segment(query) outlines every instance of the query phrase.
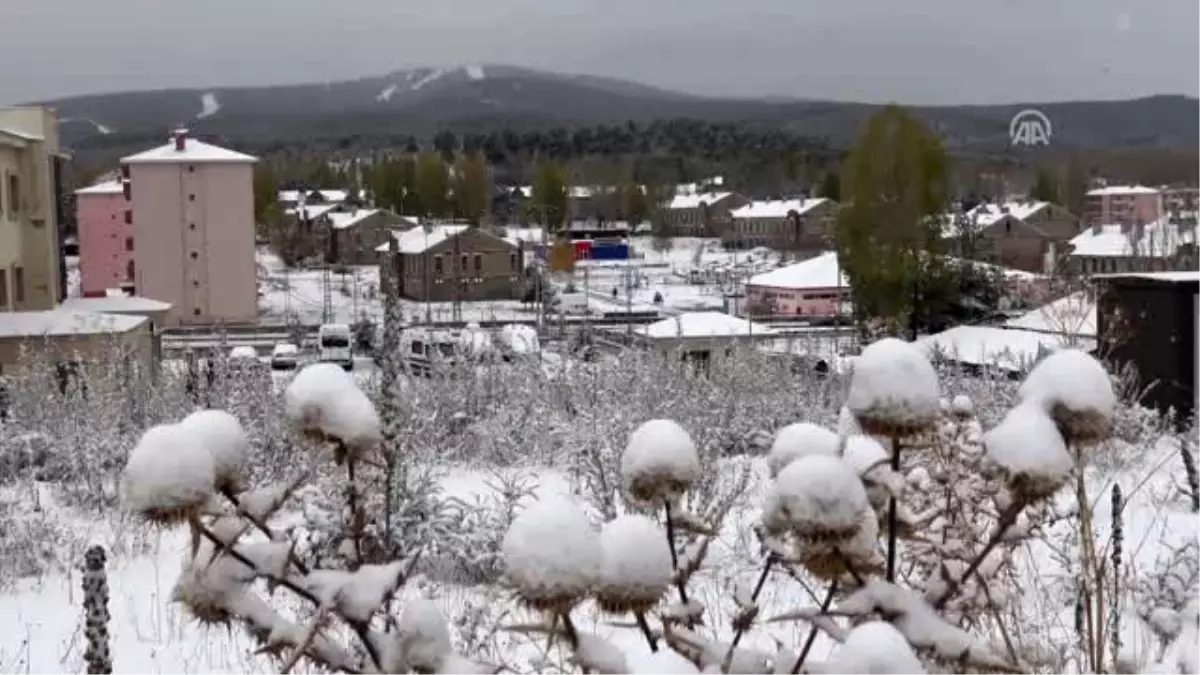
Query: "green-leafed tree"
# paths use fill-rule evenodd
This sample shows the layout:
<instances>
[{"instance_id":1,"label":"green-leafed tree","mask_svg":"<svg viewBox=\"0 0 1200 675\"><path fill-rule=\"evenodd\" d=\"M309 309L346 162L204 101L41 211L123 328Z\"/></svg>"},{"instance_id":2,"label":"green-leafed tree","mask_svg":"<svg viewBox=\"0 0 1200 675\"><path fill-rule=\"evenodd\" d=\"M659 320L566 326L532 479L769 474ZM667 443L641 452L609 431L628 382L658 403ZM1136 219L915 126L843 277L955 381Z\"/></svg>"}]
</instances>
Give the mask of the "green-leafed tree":
<instances>
[{"instance_id":1,"label":"green-leafed tree","mask_svg":"<svg viewBox=\"0 0 1200 675\"><path fill-rule=\"evenodd\" d=\"M837 220L838 252L842 267L851 285L857 322L864 328L873 320L881 321L888 333L917 328L913 315L921 315L920 302L923 284L943 283L942 220L948 205L947 157L938 138L905 109L892 105L873 115L843 168L843 205Z\"/></svg>"},{"instance_id":2,"label":"green-leafed tree","mask_svg":"<svg viewBox=\"0 0 1200 675\"><path fill-rule=\"evenodd\" d=\"M551 231L555 232L567 226L569 215L568 182L566 171L560 166L550 163L540 163L538 167L530 201L531 215Z\"/></svg>"},{"instance_id":3,"label":"green-leafed tree","mask_svg":"<svg viewBox=\"0 0 1200 675\"><path fill-rule=\"evenodd\" d=\"M440 155L435 152L423 152L417 157L415 171L415 182L418 213L425 216L444 217L450 214L450 179L448 167Z\"/></svg>"},{"instance_id":4,"label":"green-leafed tree","mask_svg":"<svg viewBox=\"0 0 1200 675\"><path fill-rule=\"evenodd\" d=\"M644 187L632 181L625 181L620 185L621 211L624 219L629 223L630 227L634 227L647 219L650 213L650 204Z\"/></svg>"},{"instance_id":5,"label":"green-leafed tree","mask_svg":"<svg viewBox=\"0 0 1200 675\"><path fill-rule=\"evenodd\" d=\"M370 174L369 181L370 188L378 205L398 213L412 213L416 205L415 164L411 157L387 158L376 164Z\"/></svg>"},{"instance_id":6,"label":"green-leafed tree","mask_svg":"<svg viewBox=\"0 0 1200 675\"><path fill-rule=\"evenodd\" d=\"M453 182L453 196L456 217L467 219L472 225L478 225L483 216L487 213L489 204L490 182L487 161L481 151L459 158L456 164L456 170Z\"/></svg>"},{"instance_id":7,"label":"green-leafed tree","mask_svg":"<svg viewBox=\"0 0 1200 675\"><path fill-rule=\"evenodd\" d=\"M266 224L269 210L278 205L279 183L272 166L267 162L260 162L254 166L253 175L254 214L256 224L261 226Z\"/></svg>"},{"instance_id":8,"label":"green-leafed tree","mask_svg":"<svg viewBox=\"0 0 1200 675\"><path fill-rule=\"evenodd\" d=\"M1058 181L1054 174L1046 168L1041 168L1037 172L1034 184L1030 192L1031 199L1061 204L1061 200Z\"/></svg>"},{"instance_id":9,"label":"green-leafed tree","mask_svg":"<svg viewBox=\"0 0 1200 675\"><path fill-rule=\"evenodd\" d=\"M837 202L841 202L841 179L838 171L829 171L823 176L822 181L819 187L820 196Z\"/></svg>"}]
</instances>

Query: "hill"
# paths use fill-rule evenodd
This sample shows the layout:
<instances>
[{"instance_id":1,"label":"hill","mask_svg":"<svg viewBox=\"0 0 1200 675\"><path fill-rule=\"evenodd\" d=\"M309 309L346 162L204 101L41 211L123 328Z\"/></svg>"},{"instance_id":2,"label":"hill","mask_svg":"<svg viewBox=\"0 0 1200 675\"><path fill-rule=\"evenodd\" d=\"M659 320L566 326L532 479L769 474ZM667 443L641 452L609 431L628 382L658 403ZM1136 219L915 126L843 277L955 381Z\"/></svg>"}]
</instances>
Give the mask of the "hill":
<instances>
[{"instance_id":1,"label":"hill","mask_svg":"<svg viewBox=\"0 0 1200 675\"><path fill-rule=\"evenodd\" d=\"M417 68L348 81L282 86L145 91L80 96L40 102L58 108L62 117L64 142L80 151L114 153L160 142L169 126L185 124L198 134L217 136L248 149L351 137L385 138L411 135L425 139L440 130L466 131L525 130L685 118L743 124L827 140L834 148L847 146L876 105L812 100L736 99L694 96L618 79L554 73L499 65L471 65L453 68ZM1198 100L1182 96L1156 96L1131 100L967 106L915 107L915 111L942 133L952 151L970 153L1004 152L1009 146L1008 125L1013 115L1025 108L1038 108L1054 122L1053 145L1059 149L1193 149L1200 141L1195 122L1200 113Z\"/></svg>"}]
</instances>

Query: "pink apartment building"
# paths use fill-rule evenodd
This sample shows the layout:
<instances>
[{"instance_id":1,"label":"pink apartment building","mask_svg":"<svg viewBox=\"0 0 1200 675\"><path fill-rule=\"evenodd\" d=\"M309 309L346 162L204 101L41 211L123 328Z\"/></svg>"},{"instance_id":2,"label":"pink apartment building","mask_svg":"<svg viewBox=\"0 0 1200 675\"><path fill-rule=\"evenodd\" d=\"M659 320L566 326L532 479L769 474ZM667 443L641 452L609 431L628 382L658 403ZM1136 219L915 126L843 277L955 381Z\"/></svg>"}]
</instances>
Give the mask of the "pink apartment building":
<instances>
[{"instance_id":1,"label":"pink apartment building","mask_svg":"<svg viewBox=\"0 0 1200 675\"><path fill-rule=\"evenodd\" d=\"M1082 218L1083 224L1087 226L1098 225L1121 225L1128 228L1138 225L1144 225L1158 221L1164 214L1163 193L1156 189L1144 186L1113 185L1091 190L1086 194Z\"/></svg>"},{"instance_id":2,"label":"pink apartment building","mask_svg":"<svg viewBox=\"0 0 1200 675\"><path fill-rule=\"evenodd\" d=\"M751 277L746 284L746 292L742 315L753 317L796 317L831 318L848 312L845 305L850 299L850 289L846 276L842 274L836 252L826 252L807 260Z\"/></svg>"},{"instance_id":3,"label":"pink apartment building","mask_svg":"<svg viewBox=\"0 0 1200 675\"><path fill-rule=\"evenodd\" d=\"M253 181L253 166L257 158L189 138L186 130L177 130L168 144L121 159L122 172L129 184L129 209L133 232L136 295L172 304L167 320L168 325L253 321L257 315L257 289Z\"/></svg>"},{"instance_id":4,"label":"pink apartment building","mask_svg":"<svg viewBox=\"0 0 1200 675\"><path fill-rule=\"evenodd\" d=\"M80 251L81 294L86 297L103 297L108 289L131 288L135 279L133 226L127 221L128 206L122 180L107 180L75 191Z\"/></svg>"}]
</instances>

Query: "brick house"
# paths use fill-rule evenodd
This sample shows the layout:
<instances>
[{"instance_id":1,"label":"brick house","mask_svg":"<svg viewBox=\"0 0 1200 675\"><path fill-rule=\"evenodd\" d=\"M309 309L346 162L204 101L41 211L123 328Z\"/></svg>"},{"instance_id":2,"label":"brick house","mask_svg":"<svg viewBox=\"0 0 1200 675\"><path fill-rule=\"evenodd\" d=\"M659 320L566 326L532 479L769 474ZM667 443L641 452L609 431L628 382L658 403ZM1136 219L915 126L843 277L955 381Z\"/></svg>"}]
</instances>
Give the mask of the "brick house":
<instances>
[{"instance_id":1,"label":"brick house","mask_svg":"<svg viewBox=\"0 0 1200 675\"><path fill-rule=\"evenodd\" d=\"M697 193L677 194L662 207L662 217L669 232L675 236L692 236L696 237L719 236L731 225L730 215L732 211L747 204L749 200L735 192L707 192Z\"/></svg>"},{"instance_id":2,"label":"brick house","mask_svg":"<svg viewBox=\"0 0 1200 675\"><path fill-rule=\"evenodd\" d=\"M480 229L464 225L432 225L417 227L394 233L396 245L395 273L400 274L400 296L411 300L440 302L519 299L523 266L522 251L514 243ZM380 264L386 267L391 241L375 249L381 255Z\"/></svg>"},{"instance_id":3,"label":"brick house","mask_svg":"<svg viewBox=\"0 0 1200 675\"><path fill-rule=\"evenodd\" d=\"M1112 224L1130 226L1140 223L1149 223L1158 221L1164 214L1163 193L1154 188L1138 185L1112 185L1091 190L1086 194L1082 219L1086 226L1098 223L1106 225Z\"/></svg>"},{"instance_id":4,"label":"brick house","mask_svg":"<svg viewBox=\"0 0 1200 675\"><path fill-rule=\"evenodd\" d=\"M953 240L951 249L962 257L988 260L1003 266L1028 272L1043 273L1051 272L1066 254L1071 240L1080 233L1079 219L1060 205L1042 201L1013 201L1000 204L987 203L976 206L948 224L946 237Z\"/></svg>"},{"instance_id":5,"label":"brick house","mask_svg":"<svg viewBox=\"0 0 1200 675\"><path fill-rule=\"evenodd\" d=\"M378 262L377 248L387 243L392 231L408 229L418 224L416 218L401 216L387 209L344 208L332 210L323 214L318 221L327 242L326 260L331 264L344 265L372 265Z\"/></svg>"},{"instance_id":6,"label":"brick house","mask_svg":"<svg viewBox=\"0 0 1200 675\"><path fill-rule=\"evenodd\" d=\"M721 236L726 245L737 248L749 248L760 246L797 253L800 258L813 257L828 249L833 235L838 208L837 202L824 198L803 198L784 200L754 201L732 211L730 215L733 225Z\"/></svg>"},{"instance_id":7,"label":"brick house","mask_svg":"<svg viewBox=\"0 0 1200 675\"><path fill-rule=\"evenodd\" d=\"M1195 226L1181 226L1164 218L1143 226L1115 224L1105 225L1095 224L1071 240L1069 263L1072 272L1083 275L1195 270L1197 266L1197 243Z\"/></svg>"}]
</instances>

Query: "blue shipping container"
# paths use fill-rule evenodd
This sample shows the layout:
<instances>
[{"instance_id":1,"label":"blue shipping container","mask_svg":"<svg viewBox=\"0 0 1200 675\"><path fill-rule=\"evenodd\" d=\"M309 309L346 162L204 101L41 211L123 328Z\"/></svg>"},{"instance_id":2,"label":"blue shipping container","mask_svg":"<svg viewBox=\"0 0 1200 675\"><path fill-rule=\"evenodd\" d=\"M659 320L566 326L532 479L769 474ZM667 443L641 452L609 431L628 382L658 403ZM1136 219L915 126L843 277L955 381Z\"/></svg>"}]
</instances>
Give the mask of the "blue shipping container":
<instances>
[{"instance_id":1,"label":"blue shipping container","mask_svg":"<svg viewBox=\"0 0 1200 675\"><path fill-rule=\"evenodd\" d=\"M591 251L591 258L594 260L624 260L629 259L630 255L629 245L624 243L619 244L594 244Z\"/></svg>"}]
</instances>

